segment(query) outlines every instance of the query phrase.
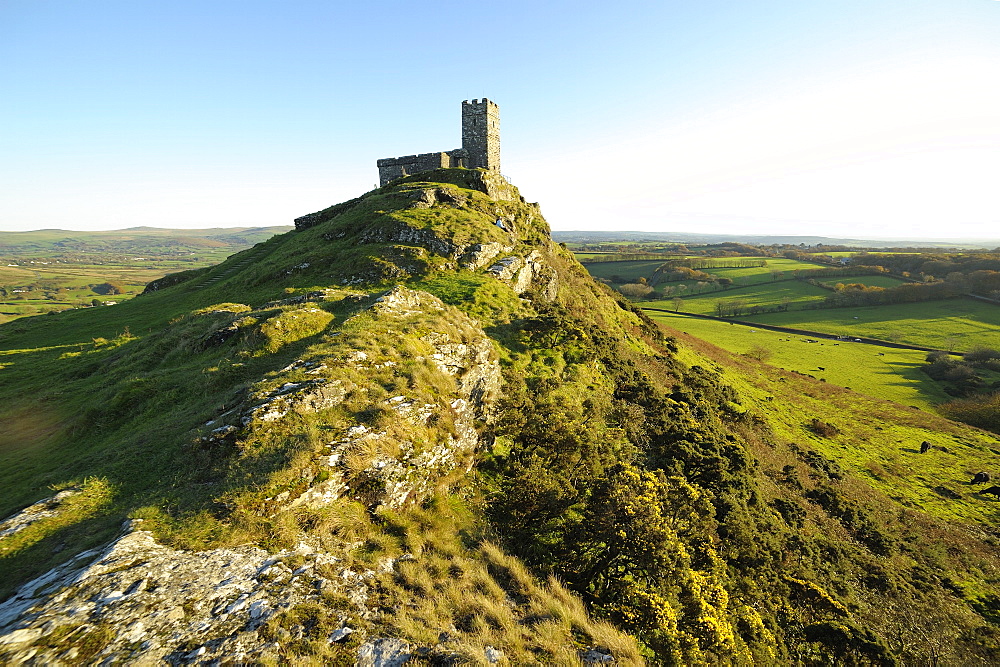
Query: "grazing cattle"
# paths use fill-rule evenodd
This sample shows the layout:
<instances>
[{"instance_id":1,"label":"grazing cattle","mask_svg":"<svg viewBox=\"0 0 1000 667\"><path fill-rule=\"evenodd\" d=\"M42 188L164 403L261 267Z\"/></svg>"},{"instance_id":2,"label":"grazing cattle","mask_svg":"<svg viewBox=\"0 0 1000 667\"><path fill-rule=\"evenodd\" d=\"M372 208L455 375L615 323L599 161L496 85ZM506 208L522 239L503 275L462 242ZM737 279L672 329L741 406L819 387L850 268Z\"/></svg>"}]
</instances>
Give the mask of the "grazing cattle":
<instances>
[{"instance_id":1,"label":"grazing cattle","mask_svg":"<svg viewBox=\"0 0 1000 667\"><path fill-rule=\"evenodd\" d=\"M821 371L825 371L827 369L824 367L819 367L818 365L817 369Z\"/></svg>"},{"instance_id":2,"label":"grazing cattle","mask_svg":"<svg viewBox=\"0 0 1000 667\"><path fill-rule=\"evenodd\" d=\"M931 444L930 442L925 440L921 443L920 448L920 453L922 454L927 452L931 448Z\"/></svg>"},{"instance_id":3,"label":"grazing cattle","mask_svg":"<svg viewBox=\"0 0 1000 667\"><path fill-rule=\"evenodd\" d=\"M981 494L991 494L1000 499L1000 486L995 486L995 485L978 492Z\"/></svg>"},{"instance_id":4,"label":"grazing cattle","mask_svg":"<svg viewBox=\"0 0 1000 667\"><path fill-rule=\"evenodd\" d=\"M989 473L985 472L977 472L974 476L970 483L971 484L975 484L986 483L991 480Z\"/></svg>"}]
</instances>

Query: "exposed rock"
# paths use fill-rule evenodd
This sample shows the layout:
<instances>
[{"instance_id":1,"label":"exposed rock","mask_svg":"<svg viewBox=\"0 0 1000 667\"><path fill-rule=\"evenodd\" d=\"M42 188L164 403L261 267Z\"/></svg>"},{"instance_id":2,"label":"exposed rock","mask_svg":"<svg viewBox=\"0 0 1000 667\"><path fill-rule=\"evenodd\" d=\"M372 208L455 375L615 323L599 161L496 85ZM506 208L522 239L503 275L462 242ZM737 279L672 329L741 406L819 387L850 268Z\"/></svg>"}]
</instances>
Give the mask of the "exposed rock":
<instances>
[{"instance_id":1,"label":"exposed rock","mask_svg":"<svg viewBox=\"0 0 1000 667\"><path fill-rule=\"evenodd\" d=\"M581 661L585 664L610 664L615 662L614 657L605 649L590 649L585 652L581 651L580 655Z\"/></svg>"},{"instance_id":2,"label":"exposed rock","mask_svg":"<svg viewBox=\"0 0 1000 667\"><path fill-rule=\"evenodd\" d=\"M540 251L536 250L525 257L511 256L505 257L493 264L486 272L509 283L516 293L522 294L532 289L538 290L544 298L550 301L556 299L558 286L556 272L546 265Z\"/></svg>"},{"instance_id":3,"label":"exposed rock","mask_svg":"<svg viewBox=\"0 0 1000 667\"><path fill-rule=\"evenodd\" d=\"M206 349L210 347L221 345L241 331L239 326L234 323L214 331L206 336L202 341L201 345L202 349Z\"/></svg>"},{"instance_id":4,"label":"exposed rock","mask_svg":"<svg viewBox=\"0 0 1000 667\"><path fill-rule=\"evenodd\" d=\"M361 646L358 651L356 667L398 667L409 661L412 656L412 647L408 643L398 639L384 638L378 638Z\"/></svg>"},{"instance_id":5,"label":"exposed rock","mask_svg":"<svg viewBox=\"0 0 1000 667\"><path fill-rule=\"evenodd\" d=\"M369 613L365 606L374 571L336 570L337 557L302 544L299 549L271 554L253 545L193 552L176 549L158 543L150 532L136 529L102 550L88 551L23 586L0 607L0 661L45 664L135 662L149 663L280 662L280 642L262 639L259 630L275 615L303 603L320 602L331 590L348 599L362 618ZM475 321L428 293L397 287L378 298L368 310L376 319L389 320L390 332L411 316L440 315L441 325L418 336L426 352L412 360L454 378L454 390L433 400L398 394L379 403L399 415L391 434L359 423L344 430L317 462L316 483L293 495L287 490L266 501L275 513L298 506L321 506L349 493L360 471L346 467L346 457L356 448L391 436L393 456L377 455L361 473L372 496L356 497L373 505L396 507L428 495L443 477L470 466L480 438L478 425L489 421L500 386L500 369L492 342ZM392 368L393 359L372 361L363 350L353 350L342 360L296 360L277 372L290 374L286 382L269 382L266 392L209 422L203 443L231 442L263 424L280 420L293 411L319 411L339 404L352 389L348 380L337 376L337 368ZM363 644L357 655L358 665L401 665L417 650L401 640L384 638ZM343 625L329 636L330 643L344 642L353 629ZM61 495L37 505L35 514L50 511L67 496ZM395 562L390 559L378 566L378 572L392 572ZM2 525L12 528L27 519L10 518ZM94 650L83 658L77 649L82 645ZM438 420L448 424L447 428L434 427Z\"/></svg>"},{"instance_id":6,"label":"exposed rock","mask_svg":"<svg viewBox=\"0 0 1000 667\"><path fill-rule=\"evenodd\" d=\"M378 494L366 500L372 505L399 507L411 500L423 497L433 489L437 480L459 467L468 468L480 437L476 424L490 420L500 384L500 369L492 343L483 331L464 315L453 312L452 316L479 334L468 340L456 339L453 334L436 331L429 332L420 338L431 345L432 352L426 360L455 379L456 392L446 403L423 403L399 394L385 401L384 406L395 411L400 418L398 423L424 427L446 413L453 427L450 431L440 433L438 439L418 446L423 437L407 440L399 431L394 434L394 448L401 453L396 457L375 457L363 471L349 470L345 462L350 452L377 449L377 441L391 436L385 431L373 431L363 424L348 428L341 438L330 443L328 453L322 458L324 481L314 485L289 502L290 506L317 506L329 503L349 492L351 478L364 479L367 487L378 489ZM442 301L427 293L397 287L378 298L369 310L379 318L401 319L421 313L445 311ZM346 361L361 369L369 357L363 350L354 350ZM393 362L388 361L378 365L385 367Z\"/></svg>"},{"instance_id":7,"label":"exposed rock","mask_svg":"<svg viewBox=\"0 0 1000 667\"><path fill-rule=\"evenodd\" d=\"M425 189L413 191L408 195L415 200L413 208L428 208L439 203L444 204L458 208L465 206L468 198L456 189L446 188L428 188Z\"/></svg>"},{"instance_id":8,"label":"exposed rock","mask_svg":"<svg viewBox=\"0 0 1000 667\"><path fill-rule=\"evenodd\" d=\"M448 240L440 238L432 230L416 229L400 222L393 226L387 226L366 230L359 235L359 243L396 243L422 247L440 256L455 259L460 253L463 248Z\"/></svg>"},{"instance_id":9,"label":"exposed rock","mask_svg":"<svg viewBox=\"0 0 1000 667\"><path fill-rule=\"evenodd\" d=\"M510 251L511 247L499 243L474 244L467 246L458 261L460 266L472 270L477 270L491 261L500 253Z\"/></svg>"},{"instance_id":10,"label":"exposed rock","mask_svg":"<svg viewBox=\"0 0 1000 667\"><path fill-rule=\"evenodd\" d=\"M287 383L272 392L261 402L247 409L240 420L245 427L254 421L271 422L280 419L292 411L313 412L333 407L343 401L347 390L339 380L330 381L324 378L295 383Z\"/></svg>"},{"instance_id":11,"label":"exposed rock","mask_svg":"<svg viewBox=\"0 0 1000 667\"><path fill-rule=\"evenodd\" d=\"M490 267L487 272L502 280L509 281L513 279L517 272L523 265L523 261L520 257L514 256L509 256L501 259Z\"/></svg>"},{"instance_id":12,"label":"exposed rock","mask_svg":"<svg viewBox=\"0 0 1000 667\"><path fill-rule=\"evenodd\" d=\"M426 292L411 290L401 286L397 286L376 299L370 310L382 315L393 317L402 317L428 311L444 311L444 305L438 298Z\"/></svg>"},{"instance_id":13,"label":"exposed rock","mask_svg":"<svg viewBox=\"0 0 1000 667\"><path fill-rule=\"evenodd\" d=\"M339 295L342 291L335 288L326 288L326 289L310 291L310 292L285 299L273 301L264 304L263 309L272 308L285 305L294 305L309 302L324 301L333 296Z\"/></svg>"},{"instance_id":14,"label":"exposed rock","mask_svg":"<svg viewBox=\"0 0 1000 667\"><path fill-rule=\"evenodd\" d=\"M333 588L344 592L351 599L364 601L371 572L330 578L317 574L316 565L333 563L337 560L302 543L295 549L272 554L253 546L195 552L173 549L157 543L148 531L137 530L124 535L100 553L91 551L21 587L14 596L0 605L0 660L16 664L29 658L40 664L54 664L60 653L90 635L104 644L88 662L184 662L226 659L237 662L256 661L269 649L256 632L271 617L300 603L320 601L322 591ZM101 628L114 628L113 632L94 634ZM45 647L47 636L57 648Z\"/></svg>"},{"instance_id":15,"label":"exposed rock","mask_svg":"<svg viewBox=\"0 0 1000 667\"><path fill-rule=\"evenodd\" d=\"M37 502L14 515L0 522L0 538L15 534L26 528L37 521L56 515L60 506L68 499L81 491L75 488L62 491L51 497Z\"/></svg>"}]
</instances>

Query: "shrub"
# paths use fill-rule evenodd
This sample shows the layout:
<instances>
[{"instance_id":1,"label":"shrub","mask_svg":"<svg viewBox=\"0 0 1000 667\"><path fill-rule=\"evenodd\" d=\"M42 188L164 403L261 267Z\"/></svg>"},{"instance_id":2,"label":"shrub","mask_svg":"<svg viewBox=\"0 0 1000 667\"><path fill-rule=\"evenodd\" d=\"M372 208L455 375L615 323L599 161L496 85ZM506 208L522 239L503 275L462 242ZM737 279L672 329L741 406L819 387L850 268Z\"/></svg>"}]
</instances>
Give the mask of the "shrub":
<instances>
[{"instance_id":1,"label":"shrub","mask_svg":"<svg viewBox=\"0 0 1000 667\"><path fill-rule=\"evenodd\" d=\"M125 288L123 284L117 281L111 281L96 285L92 289L93 292L102 295L116 295L125 293Z\"/></svg>"},{"instance_id":2,"label":"shrub","mask_svg":"<svg viewBox=\"0 0 1000 667\"><path fill-rule=\"evenodd\" d=\"M939 409L946 417L1000 434L1000 391L992 394L976 396L951 401L940 405Z\"/></svg>"},{"instance_id":3,"label":"shrub","mask_svg":"<svg viewBox=\"0 0 1000 667\"><path fill-rule=\"evenodd\" d=\"M770 359L772 355L772 351L769 349L760 345L755 345L748 350L744 355L744 356L755 359L758 361L765 362Z\"/></svg>"},{"instance_id":4,"label":"shrub","mask_svg":"<svg viewBox=\"0 0 1000 667\"><path fill-rule=\"evenodd\" d=\"M629 283L618 286L618 291L630 298L642 298L647 296L653 292L653 288L647 285L638 283Z\"/></svg>"},{"instance_id":5,"label":"shrub","mask_svg":"<svg viewBox=\"0 0 1000 667\"><path fill-rule=\"evenodd\" d=\"M807 427L814 433L822 437L829 438L833 437L839 434L839 429L833 425L816 418L813 418Z\"/></svg>"}]
</instances>

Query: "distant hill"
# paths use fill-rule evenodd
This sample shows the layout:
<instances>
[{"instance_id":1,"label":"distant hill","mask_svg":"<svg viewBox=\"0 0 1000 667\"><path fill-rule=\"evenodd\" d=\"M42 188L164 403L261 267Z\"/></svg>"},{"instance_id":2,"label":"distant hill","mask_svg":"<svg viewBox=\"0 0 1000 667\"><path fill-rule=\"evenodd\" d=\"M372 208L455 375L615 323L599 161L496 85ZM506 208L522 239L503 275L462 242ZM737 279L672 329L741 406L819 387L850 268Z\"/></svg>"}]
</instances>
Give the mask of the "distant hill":
<instances>
[{"instance_id":1,"label":"distant hill","mask_svg":"<svg viewBox=\"0 0 1000 667\"><path fill-rule=\"evenodd\" d=\"M83 254L94 253L123 253L128 254L175 253L187 251L203 251L206 247L229 248L234 252L289 230L290 226L213 228L203 229L166 229L147 227L139 227L109 231L74 231L51 229L21 232L0 232L0 256L5 258L29 256L48 257L65 253Z\"/></svg>"},{"instance_id":2,"label":"distant hill","mask_svg":"<svg viewBox=\"0 0 1000 667\"><path fill-rule=\"evenodd\" d=\"M601 231L552 231L552 238L558 242L577 243L606 243L618 241L639 242L675 242L689 244L735 242L756 245L841 245L865 248L907 247L920 248L947 248L951 249L970 248L992 249L1000 246L1000 239L961 239L917 240L907 239L873 240L812 236L733 234L703 234L687 232Z\"/></svg>"}]
</instances>

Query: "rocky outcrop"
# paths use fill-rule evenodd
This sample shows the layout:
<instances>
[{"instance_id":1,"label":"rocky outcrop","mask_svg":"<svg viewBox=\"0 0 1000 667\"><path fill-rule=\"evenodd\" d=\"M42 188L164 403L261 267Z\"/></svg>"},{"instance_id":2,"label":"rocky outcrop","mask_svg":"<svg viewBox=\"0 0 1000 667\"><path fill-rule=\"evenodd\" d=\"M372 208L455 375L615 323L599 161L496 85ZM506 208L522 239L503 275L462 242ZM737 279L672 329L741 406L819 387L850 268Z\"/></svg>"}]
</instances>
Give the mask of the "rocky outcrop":
<instances>
[{"instance_id":1,"label":"rocky outcrop","mask_svg":"<svg viewBox=\"0 0 1000 667\"><path fill-rule=\"evenodd\" d=\"M399 223L393 226L366 230L361 233L358 238L360 243L396 243L406 245L422 247L440 256L454 258L459 254L461 248L449 240L440 238L429 230L415 229L403 223Z\"/></svg>"},{"instance_id":2,"label":"rocky outcrop","mask_svg":"<svg viewBox=\"0 0 1000 667\"><path fill-rule=\"evenodd\" d=\"M547 266L540 251L536 250L525 257L509 256L502 258L487 269L487 273L499 279L509 283L516 293L521 294L533 289L537 290L546 300L552 301L557 297L558 284L556 272Z\"/></svg>"},{"instance_id":3,"label":"rocky outcrop","mask_svg":"<svg viewBox=\"0 0 1000 667\"><path fill-rule=\"evenodd\" d=\"M265 422L274 422L284 417L292 410L303 412L314 412L332 407L340 403L346 395L346 389L341 381L321 378L299 382L287 382L272 392L261 402L248 407L240 419L244 427L254 421Z\"/></svg>"},{"instance_id":4,"label":"rocky outcrop","mask_svg":"<svg viewBox=\"0 0 1000 667\"><path fill-rule=\"evenodd\" d=\"M447 402L428 403L403 395L392 396L380 406L397 414L397 425L410 425L414 429L412 438L406 437L407 428L397 428L392 434L360 424L347 429L342 437L329 443L317 476L325 479L289 501L294 505L318 506L329 503L348 492L352 482L364 481L364 487L377 490L366 501L373 506L399 507L409 501L426 496L440 479L459 469L469 469L480 438L477 423L489 422L500 385L500 369L492 343L483 331L464 315L452 311L449 316L477 333L465 340L443 331L428 331L419 338L431 348L430 355L415 360L429 363L454 379L456 390ZM378 298L368 311L377 317L400 320L419 314L441 313L444 318L445 304L429 293L397 287ZM395 456L376 456L361 470L351 469L346 462L353 451L381 449L399 451ZM347 362L356 370L369 370L373 365L364 351L355 351ZM427 438L428 427L442 419L453 425L449 431L438 430L430 443L417 444ZM379 440L394 438L393 448L379 448Z\"/></svg>"},{"instance_id":5,"label":"rocky outcrop","mask_svg":"<svg viewBox=\"0 0 1000 667\"><path fill-rule=\"evenodd\" d=\"M333 593L352 604L343 614L366 618L369 585L380 569L390 573L395 564L387 560L375 570L356 570L342 564L343 553L333 554L304 541L292 550L270 553L253 545L191 552L163 545L134 521L126 533L103 550L87 552L21 587L15 595L0 606L0 660L13 663L63 664L129 662L148 663L281 662L281 643L267 626L271 618L298 605L321 602ZM312 485L304 490L286 491L267 499L268 512L326 505L346 495L374 506L397 507L428 495L444 477L468 470L479 442L481 424L490 420L500 383L500 370L492 342L475 322L428 293L398 287L379 296L364 313L393 336L410 318L431 316L441 325L415 334L423 356L404 360L426 366L452 379L455 390L435 400L399 394L372 406L395 414L391 431L357 423L332 440L317 460ZM397 361L374 361L361 349L347 349L341 358L299 359L277 372L266 391L251 394L241 405L206 424L202 443L236 442L295 413L319 412L338 405L365 374L393 370ZM402 664L416 649L396 639L380 638L361 644L356 663L375 665ZM57 508L67 491L0 524L10 530ZM392 447L370 449L381 452L360 469L347 464L353 452L392 438ZM330 635L329 642L344 642L354 629L345 625ZM355 487L363 481L364 494Z\"/></svg>"},{"instance_id":6,"label":"rocky outcrop","mask_svg":"<svg viewBox=\"0 0 1000 667\"><path fill-rule=\"evenodd\" d=\"M78 493L80 489L66 489L49 498L41 500L31 505L20 512L0 522L0 538L6 537L19 532L36 522L56 515L64 502Z\"/></svg>"},{"instance_id":7,"label":"rocky outcrop","mask_svg":"<svg viewBox=\"0 0 1000 667\"><path fill-rule=\"evenodd\" d=\"M272 554L253 546L195 552L173 549L158 543L148 531L130 529L102 552L85 552L66 565L27 583L0 607L0 659L7 664L30 662L47 665L93 663L206 663L222 659L238 662L279 661L280 644L261 636L260 629L272 617L299 604L319 601L334 589L356 604L355 612L364 610L369 582L376 572L338 567L338 559L303 542L297 548Z\"/></svg>"}]
</instances>

